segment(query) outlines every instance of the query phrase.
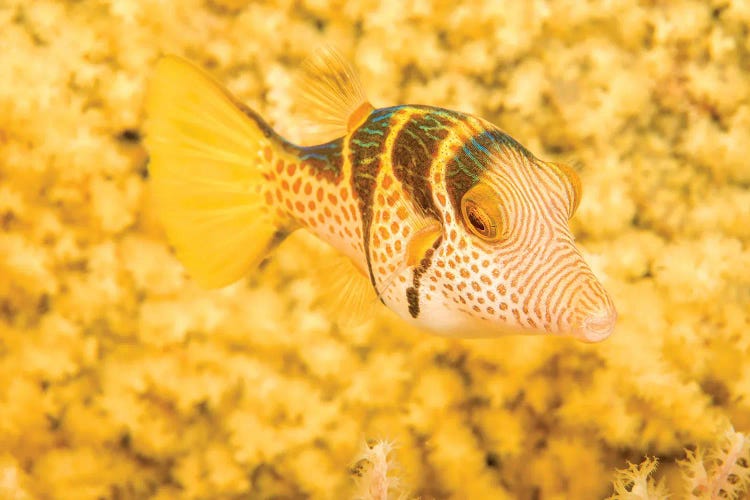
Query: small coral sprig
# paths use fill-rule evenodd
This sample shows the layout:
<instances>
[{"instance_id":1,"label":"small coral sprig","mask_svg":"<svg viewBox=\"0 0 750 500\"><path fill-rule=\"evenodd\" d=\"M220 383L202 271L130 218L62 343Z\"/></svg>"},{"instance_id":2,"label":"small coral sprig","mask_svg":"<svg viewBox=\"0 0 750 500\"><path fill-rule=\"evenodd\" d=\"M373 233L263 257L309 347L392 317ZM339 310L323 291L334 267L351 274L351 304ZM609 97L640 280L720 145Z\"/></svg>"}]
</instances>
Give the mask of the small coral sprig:
<instances>
[{"instance_id":1,"label":"small coral sprig","mask_svg":"<svg viewBox=\"0 0 750 500\"><path fill-rule=\"evenodd\" d=\"M405 498L405 494L401 490L402 486L400 480L394 473L396 466L390 455L393 449L393 443L386 441L367 442L358 459L352 467L351 472L355 478L357 489L354 500L388 500Z\"/></svg>"},{"instance_id":2,"label":"small coral sprig","mask_svg":"<svg viewBox=\"0 0 750 500\"><path fill-rule=\"evenodd\" d=\"M682 469L687 485L686 493L690 499L737 499L750 488L750 439L743 434L729 429L719 446L707 452L700 448L693 451L688 450L686 459L678 462Z\"/></svg>"},{"instance_id":3,"label":"small coral sprig","mask_svg":"<svg viewBox=\"0 0 750 500\"><path fill-rule=\"evenodd\" d=\"M614 490L614 494L607 499L609 500L666 500L669 496L665 486L662 481L656 481L651 475L658 465L658 461L657 457L647 458L642 463L638 464L628 463L628 469L616 469L616 476L613 484Z\"/></svg>"},{"instance_id":4,"label":"small coral sprig","mask_svg":"<svg viewBox=\"0 0 750 500\"><path fill-rule=\"evenodd\" d=\"M741 499L750 489L750 438L730 428L717 446L707 451L699 447L694 451L686 450L686 459L678 461L685 483L684 499L696 500ZM657 466L657 459L647 457L640 465L630 464L627 469L618 470L613 484L614 494L607 500L662 500L671 496L662 482L656 482L651 476Z\"/></svg>"}]
</instances>

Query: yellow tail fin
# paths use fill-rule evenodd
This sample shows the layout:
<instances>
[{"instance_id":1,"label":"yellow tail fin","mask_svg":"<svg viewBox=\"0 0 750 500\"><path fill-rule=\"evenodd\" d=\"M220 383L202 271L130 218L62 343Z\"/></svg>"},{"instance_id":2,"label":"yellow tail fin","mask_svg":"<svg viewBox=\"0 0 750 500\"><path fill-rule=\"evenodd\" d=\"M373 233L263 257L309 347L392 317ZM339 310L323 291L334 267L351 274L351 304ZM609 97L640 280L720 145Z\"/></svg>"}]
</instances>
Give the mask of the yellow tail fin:
<instances>
[{"instance_id":1,"label":"yellow tail fin","mask_svg":"<svg viewBox=\"0 0 750 500\"><path fill-rule=\"evenodd\" d=\"M272 145L259 123L248 117L223 88L205 73L186 61L170 56L159 61L149 86L146 101L146 142L150 154L149 173L155 203L169 239L187 270L198 283L206 287L220 287L238 280L260 261L283 236L282 223L265 202L263 170L266 166L261 152Z\"/></svg>"}]
</instances>

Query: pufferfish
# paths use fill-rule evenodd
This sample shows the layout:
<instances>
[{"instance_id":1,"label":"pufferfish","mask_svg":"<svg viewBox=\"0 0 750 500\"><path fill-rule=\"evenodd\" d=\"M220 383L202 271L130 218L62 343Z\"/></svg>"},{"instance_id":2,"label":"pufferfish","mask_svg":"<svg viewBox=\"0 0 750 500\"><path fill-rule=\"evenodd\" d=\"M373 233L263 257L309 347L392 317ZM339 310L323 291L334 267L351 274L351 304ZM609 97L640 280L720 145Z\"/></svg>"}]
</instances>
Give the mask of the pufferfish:
<instances>
[{"instance_id":1,"label":"pufferfish","mask_svg":"<svg viewBox=\"0 0 750 500\"><path fill-rule=\"evenodd\" d=\"M569 336L592 343L610 336L617 316L613 302L577 249L568 224L581 199L581 183L575 171L564 164L542 161L495 125L469 114L425 105L401 105L376 109L370 104L352 67L333 49L321 49L305 63L302 77L306 109L335 140L311 146L297 146L276 133L257 113L242 104L209 75L183 59L169 55L158 62L146 95L146 142L150 156L149 171L153 197L168 238L191 277L204 287L222 287L238 280L259 264L288 234L303 227L338 250L342 264L329 272L342 280L340 290L350 309L378 300L416 326L439 335L457 337L493 337L510 334L547 334Z\"/></svg>"}]
</instances>

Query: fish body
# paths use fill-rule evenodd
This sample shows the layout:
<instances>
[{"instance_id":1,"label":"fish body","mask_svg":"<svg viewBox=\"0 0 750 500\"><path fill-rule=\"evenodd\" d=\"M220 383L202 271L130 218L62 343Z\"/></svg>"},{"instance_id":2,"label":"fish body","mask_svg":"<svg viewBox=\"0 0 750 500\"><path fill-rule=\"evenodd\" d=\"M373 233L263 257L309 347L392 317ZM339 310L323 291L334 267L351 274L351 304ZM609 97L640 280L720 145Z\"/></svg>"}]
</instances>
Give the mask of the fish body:
<instances>
[{"instance_id":1,"label":"fish body","mask_svg":"<svg viewBox=\"0 0 750 500\"><path fill-rule=\"evenodd\" d=\"M341 292L353 296L370 294L408 321L440 335L467 337L489 337L517 333L545 333L573 336L585 341L600 341L611 333L617 316L612 301L575 246L568 225L580 198L580 181L569 167L539 160L518 142L489 122L464 113L423 105L404 105L374 109L365 98L353 72L335 53L325 52L308 68L311 108L318 108L320 119L341 132L339 138L314 146L296 146L279 135L256 114L239 103L214 81L182 59L168 58L160 63L149 91L147 139L151 155L150 168L154 192L169 237L192 276L207 286L223 286L240 278L292 231L303 227L335 247L351 264L356 285Z\"/></svg>"}]
</instances>

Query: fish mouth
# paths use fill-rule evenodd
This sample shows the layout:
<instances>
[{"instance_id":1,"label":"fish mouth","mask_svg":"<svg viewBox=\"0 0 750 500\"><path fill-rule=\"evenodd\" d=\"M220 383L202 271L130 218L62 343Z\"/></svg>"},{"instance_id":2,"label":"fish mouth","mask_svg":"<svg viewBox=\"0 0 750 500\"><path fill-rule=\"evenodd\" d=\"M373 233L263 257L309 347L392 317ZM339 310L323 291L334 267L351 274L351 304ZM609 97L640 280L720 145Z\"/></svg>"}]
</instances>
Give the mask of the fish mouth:
<instances>
[{"instance_id":1,"label":"fish mouth","mask_svg":"<svg viewBox=\"0 0 750 500\"><path fill-rule=\"evenodd\" d=\"M617 311L612 307L607 307L584 318L576 329L576 336L585 342L589 342L593 343L602 341L610 336L614 329L617 317Z\"/></svg>"}]
</instances>

